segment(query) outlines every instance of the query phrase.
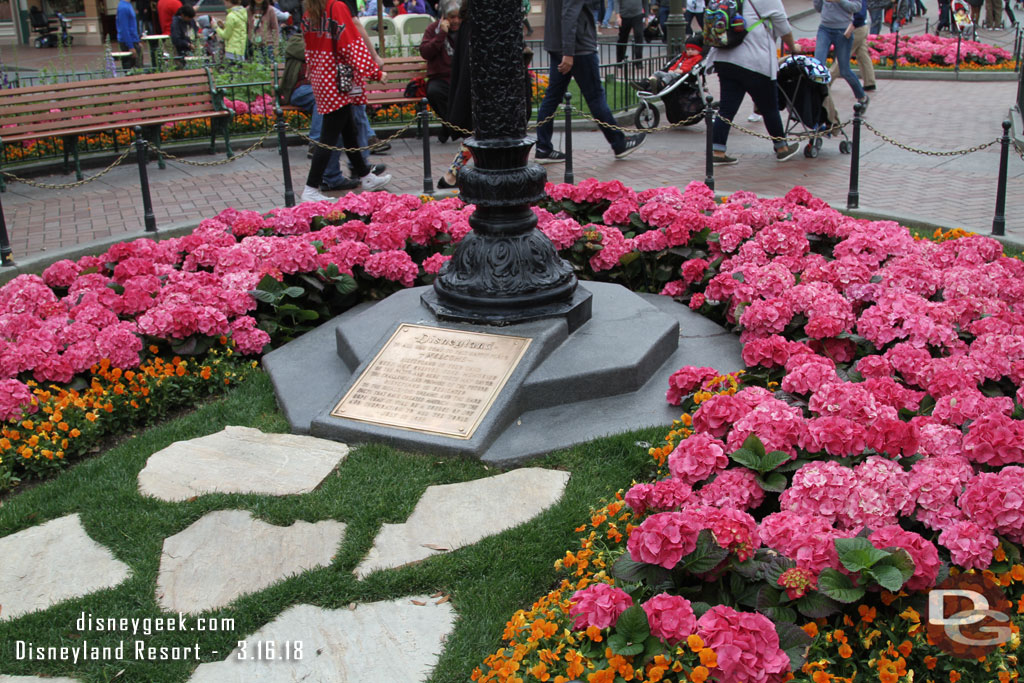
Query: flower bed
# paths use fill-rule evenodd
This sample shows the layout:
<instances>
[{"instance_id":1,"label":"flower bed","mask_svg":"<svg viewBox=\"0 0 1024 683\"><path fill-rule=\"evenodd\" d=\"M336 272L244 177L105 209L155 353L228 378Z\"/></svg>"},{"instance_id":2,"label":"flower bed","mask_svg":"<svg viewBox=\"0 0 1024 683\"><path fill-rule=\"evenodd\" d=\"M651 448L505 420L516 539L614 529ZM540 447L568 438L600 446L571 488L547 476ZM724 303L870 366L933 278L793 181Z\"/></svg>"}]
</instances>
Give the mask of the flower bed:
<instances>
[{"instance_id":1,"label":"flower bed","mask_svg":"<svg viewBox=\"0 0 1024 683\"><path fill-rule=\"evenodd\" d=\"M955 66L958 48L956 38L940 37L928 34L908 36L890 34L868 36L867 45L872 62L878 64L882 59L891 60L896 48L895 43L899 37L899 45L896 62L898 66L934 69L947 69ZM1005 49L972 40L961 40L959 69L970 70L1012 70L1014 66L1013 55ZM815 38L802 38L797 41L803 49L805 54L813 54L816 42Z\"/></svg>"},{"instance_id":2,"label":"flower bed","mask_svg":"<svg viewBox=\"0 0 1024 683\"><path fill-rule=\"evenodd\" d=\"M650 450L657 467L651 478L594 512L579 545L555 565L570 574L554 591L507 622L504 646L473 673L475 681L758 681L1012 681L1019 681L1024 601L1024 438L1024 347L1022 261L1004 257L997 241L973 235L939 242L916 240L897 223L859 221L842 216L800 188L772 201L739 192L715 208L692 185L684 197L624 195L555 185L548 192L576 215L653 228L633 238L633 248L682 249L686 260L662 291L740 332L746 371L723 377L710 368L683 367L669 379L668 401L685 411L664 445ZM928 591L938 586L984 593L1007 629L998 647L973 646L986 631L960 631L962 641L928 625L929 611ZM622 262L637 253L624 247Z\"/></svg>"},{"instance_id":3,"label":"flower bed","mask_svg":"<svg viewBox=\"0 0 1024 683\"><path fill-rule=\"evenodd\" d=\"M722 377L709 368L683 368L669 379L668 399L684 413L664 445L652 449L652 477L595 511L579 545L558 562L570 576L531 609L512 616L504 634L509 643L473 674L480 681L763 681L922 681L1018 681L1024 581L1020 544L1024 539L1024 317L1024 262L1004 257L998 241L959 233L940 241L917 240L896 223L849 219L798 187L778 200L738 192L719 205L703 183L637 192L617 182L590 180L575 186L548 184L546 202L534 209L539 225L581 276L672 296L740 333L746 372ZM201 395L238 378L246 364L238 360L298 335L359 301L431 281L468 228L473 208L452 197L441 201L365 192L268 213L227 210L183 238L117 244L101 256L55 263L40 276L22 275L0 289L1 486L51 470L97 437L152 418L175 395ZM988 605L1011 616L1012 638L982 656L968 657L927 628L927 591L947 578L993 596Z\"/></svg>"}]
</instances>

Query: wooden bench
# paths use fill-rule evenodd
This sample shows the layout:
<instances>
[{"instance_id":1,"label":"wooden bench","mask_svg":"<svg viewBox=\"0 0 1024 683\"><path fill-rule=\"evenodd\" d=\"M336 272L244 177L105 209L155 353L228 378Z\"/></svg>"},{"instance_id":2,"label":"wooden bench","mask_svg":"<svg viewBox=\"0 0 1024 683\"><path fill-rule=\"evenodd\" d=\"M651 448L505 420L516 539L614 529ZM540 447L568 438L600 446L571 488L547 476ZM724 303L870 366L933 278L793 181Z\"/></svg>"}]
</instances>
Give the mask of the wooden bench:
<instances>
[{"instance_id":1,"label":"wooden bench","mask_svg":"<svg viewBox=\"0 0 1024 683\"><path fill-rule=\"evenodd\" d=\"M160 167L164 167L160 146L159 128L164 124L197 119L211 118L211 154L215 151L217 129L223 133L228 158L232 156L229 137L229 124L232 112L224 106L224 92L214 86L208 69L204 68L0 90L0 159L2 159L2 145L58 136L64 140L64 164L67 171L69 150L73 155L77 180L82 180L78 151L78 136L125 128L142 127L155 144ZM0 190L4 187L0 175Z\"/></svg>"},{"instance_id":2,"label":"wooden bench","mask_svg":"<svg viewBox=\"0 0 1024 683\"><path fill-rule=\"evenodd\" d=\"M384 82L371 82L364 85L368 106L384 107L394 105L419 104L421 97L406 97L404 93L408 83L416 78L426 79L426 62L421 56L385 58L382 69L388 75ZM304 111L298 107L289 105L282 107L286 111Z\"/></svg>"}]
</instances>

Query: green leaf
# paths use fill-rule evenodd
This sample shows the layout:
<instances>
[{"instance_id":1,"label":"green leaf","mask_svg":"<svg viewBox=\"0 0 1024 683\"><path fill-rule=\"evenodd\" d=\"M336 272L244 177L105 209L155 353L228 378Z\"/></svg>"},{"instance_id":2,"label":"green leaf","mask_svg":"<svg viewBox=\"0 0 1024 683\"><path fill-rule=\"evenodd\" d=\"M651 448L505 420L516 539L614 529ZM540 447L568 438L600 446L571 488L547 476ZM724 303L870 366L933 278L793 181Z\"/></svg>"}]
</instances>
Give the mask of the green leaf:
<instances>
[{"instance_id":1,"label":"green leaf","mask_svg":"<svg viewBox=\"0 0 1024 683\"><path fill-rule=\"evenodd\" d=\"M277 280L268 274L263 277L257 285L257 289L270 292L281 292L285 287Z\"/></svg>"},{"instance_id":2,"label":"green leaf","mask_svg":"<svg viewBox=\"0 0 1024 683\"><path fill-rule=\"evenodd\" d=\"M786 452L780 451L771 451L761 458L762 468L761 472L766 472L774 470L790 460L792 456Z\"/></svg>"},{"instance_id":3,"label":"green leaf","mask_svg":"<svg viewBox=\"0 0 1024 683\"><path fill-rule=\"evenodd\" d=\"M751 450L757 455L759 459L763 459L766 454L766 450L763 444L757 435L752 433L747 437L741 447Z\"/></svg>"},{"instance_id":4,"label":"green leaf","mask_svg":"<svg viewBox=\"0 0 1024 683\"><path fill-rule=\"evenodd\" d=\"M305 294L305 290L301 287L297 286L289 286L283 290L282 295L292 298L297 298L302 296Z\"/></svg>"},{"instance_id":5,"label":"green leaf","mask_svg":"<svg viewBox=\"0 0 1024 683\"><path fill-rule=\"evenodd\" d=\"M865 594L865 589L854 585L849 577L832 568L826 568L819 574L818 585L820 591L829 597L842 603L849 604L861 599Z\"/></svg>"},{"instance_id":6,"label":"green leaf","mask_svg":"<svg viewBox=\"0 0 1024 683\"><path fill-rule=\"evenodd\" d=\"M785 491L788 485L788 481L784 474L777 472L770 472L765 476L757 476L757 482L764 491L778 493Z\"/></svg>"},{"instance_id":7,"label":"green leaf","mask_svg":"<svg viewBox=\"0 0 1024 683\"><path fill-rule=\"evenodd\" d=\"M728 551L720 547L714 539L713 535L709 530L705 529L700 532L695 550L681 560L677 568L693 573L702 573L710 571L719 565L728 555Z\"/></svg>"},{"instance_id":8,"label":"green leaf","mask_svg":"<svg viewBox=\"0 0 1024 683\"><path fill-rule=\"evenodd\" d=\"M840 611L841 607L839 603L818 591L811 591L806 594L795 603L796 609L802 614L812 619L827 617Z\"/></svg>"},{"instance_id":9,"label":"green leaf","mask_svg":"<svg viewBox=\"0 0 1024 683\"><path fill-rule=\"evenodd\" d=\"M785 463L773 469L778 472L789 472L797 470L808 462L806 459L797 459Z\"/></svg>"},{"instance_id":10,"label":"green leaf","mask_svg":"<svg viewBox=\"0 0 1024 683\"><path fill-rule=\"evenodd\" d=\"M775 623L788 623L792 624L796 621L797 615L796 611L789 607L785 606L777 606L773 607L768 607L764 609L758 609L758 611L766 616Z\"/></svg>"},{"instance_id":11,"label":"green leaf","mask_svg":"<svg viewBox=\"0 0 1024 683\"><path fill-rule=\"evenodd\" d=\"M767 559L765 566L764 578L771 586L778 586L779 579L784 572L796 566L795 562L779 553Z\"/></svg>"},{"instance_id":12,"label":"green leaf","mask_svg":"<svg viewBox=\"0 0 1024 683\"><path fill-rule=\"evenodd\" d=\"M871 577L880 585L891 592L895 593L901 588L905 581L904 577L898 568L893 566L882 564L878 564L870 569L865 571L865 575Z\"/></svg>"},{"instance_id":13,"label":"green leaf","mask_svg":"<svg viewBox=\"0 0 1024 683\"><path fill-rule=\"evenodd\" d=\"M248 291L250 296L261 302L265 303L272 304L279 298L274 294L270 292L259 289Z\"/></svg>"},{"instance_id":14,"label":"green leaf","mask_svg":"<svg viewBox=\"0 0 1024 683\"><path fill-rule=\"evenodd\" d=\"M613 577L628 582L639 582L653 587L671 580L671 571L660 566L642 562L637 562L631 559L628 554L624 554L613 564L610 572Z\"/></svg>"},{"instance_id":15,"label":"green leaf","mask_svg":"<svg viewBox=\"0 0 1024 683\"><path fill-rule=\"evenodd\" d=\"M739 282L743 283L744 281L744 275L742 272L738 271L731 274L731 277Z\"/></svg>"},{"instance_id":16,"label":"green leaf","mask_svg":"<svg viewBox=\"0 0 1024 683\"><path fill-rule=\"evenodd\" d=\"M915 564L912 558L907 551L901 548L887 548L886 550L890 553L888 557L878 563L880 565L885 565L895 567L901 572L904 583L912 577L915 570Z\"/></svg>"},{"instance_id":17,"label":"green leaf","mask_svg":"<svg viewBox=\"0 0 1024 683\"><path fill-rule=\"evenodd\" d=\"M637 604L626 609L619 617L615 625L615 630L617 634L621 635L629 641L634 642L641 642L647 638L650 634L650 629L646 614L642 607Z\"/></svg>"},{"instance_id":18,"label":"green leaf","mask_svg":"<svg viewBox=\"0 0 1024 683\"><path fill-rule=\"evenodd\" d=\"M644 649L643 643L631 643L622 634L616 633L609 636L607 640L608 647L616 654L623 656L628 656L640 654Z\"/></svg>"},{"instance_id":19,"label":"green leaf","mask_svg":"<svg viewBox=\"0 0 1024 683\"><path fill-rule=\"evenodd\" d=\"M889 555L886 551L876 549L867 538L857 537L853 538L837 538L834 542L841 563L851 572L857 572L872 567L875 563Z\"/></svg>"},{"instance_id":20,"label":"green leaf","mask_svg":"<svg viewBox=\"0 0 1024 683\"><path fill-rule=\"evenodd\" d=\"M760 471L761 459L751 450L743 447L730 454L730 458L735 462L754 471Z\"/></svg>"},{"instance_id":21,"label":"green leaf","mask_svg":"<svg viewBox=\"0 0 1024 683\"><path fill-rule=\"evenodd\" d=\"M778 606L781 593L780 591L763 584L758 590L755 606L758 611L762 611L767 608Z\"/></svg>"},{"instance_id":22,"label":"green leaf","mask_svg":"<svg viewBox=\"0 0 1024 683\"><path fill-rule=\"evenodd\" d=\"M698 618L710 610L712 607L709 603L702 601L691 601L691 607Z\"/></svg>"}]
</instances>

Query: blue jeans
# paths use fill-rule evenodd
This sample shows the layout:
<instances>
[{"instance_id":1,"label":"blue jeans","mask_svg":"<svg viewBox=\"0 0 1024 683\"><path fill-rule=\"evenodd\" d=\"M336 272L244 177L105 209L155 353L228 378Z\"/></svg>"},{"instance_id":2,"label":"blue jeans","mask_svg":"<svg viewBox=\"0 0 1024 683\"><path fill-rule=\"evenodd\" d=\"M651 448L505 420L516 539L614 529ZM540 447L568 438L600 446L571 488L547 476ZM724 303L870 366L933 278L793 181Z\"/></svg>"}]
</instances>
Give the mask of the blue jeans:
<instances>
[{"instance_id":1,"label":"blue jeans","mask_svg":"<svg viewBox=\"0 0 1024 683\"><path fill-rule=\"evenodd\" d=\"M850 60L853 41L852 36L848 38L844 35L844 29L819 26L816 41L814 58L825 65L830 45L835 45L835 59L840 73L850 86L857 100L865 98L866 94L858 77L853 71L850 65Z\"/></svg>"},{"instance_id":2,"label":"blue jeans","mask_svg":"<svg viewBox=\"0 0 1024 683\"><path fill-rule=\"evenodd\" d=\"M659 12L658 16L659 20L659 25L661 26L663 34L663 40L667 45L668 41L668 37L667 20L670 13L670 4L664 1L659 7Z\"/></svg>"},{"instance_id":3,"label":"blue jeans","mask_svg":"<svg viewBox=\"0 0 1024 683\"><path fill-rule=\"evenodd\" d=\"M605 12L603 18L600 19L600 23L603 25L610 25L611 18L615 11L616 0L605 0Z\"/></svg>"},{"instance_id":4,"label":"blue jeans","mask_svg":"<svg viewBox=\"0 0 1024 683\"><path fill-rule=\"evenodd\" d=\"M870 21L870 28L869 33L872 35L876 35L881 34L883 21L884 21L885 10L883 7L878 9L869 9Z\"/></svg>"},{"instance_id":5,"label":"blue jeans","mask_svg":"<svg viewBox=\"0 0 1024 683\"><path fill-rule=\"evenodd\" d=\"M562 58L561 53L550 52L549 84L542 102L538 110L538 121L543 121L552 115L563 100L571 79L575 79L593 117L599 121L612 125L617 125L608 105L601 80L597 53L575 56L572 68L568 74L563 75L556 69ZM537 150L545 153L552 151L553 120L537 127ZM619 130L600 126L601 132L617 154L625 148L625 135Z\"/></svg>"}]
</instances>

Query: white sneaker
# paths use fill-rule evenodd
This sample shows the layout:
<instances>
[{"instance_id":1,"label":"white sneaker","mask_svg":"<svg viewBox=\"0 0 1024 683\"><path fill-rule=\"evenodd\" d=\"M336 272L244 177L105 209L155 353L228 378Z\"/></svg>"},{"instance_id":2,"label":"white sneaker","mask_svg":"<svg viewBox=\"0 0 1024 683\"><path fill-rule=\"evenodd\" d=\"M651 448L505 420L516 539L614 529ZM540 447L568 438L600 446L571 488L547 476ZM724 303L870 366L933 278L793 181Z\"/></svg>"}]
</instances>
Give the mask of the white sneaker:
<instances>
[{"instance_id":1,"label":"white sneaker","mask_svg":"<svg viewBox=\"0 0 1024 683\"><path fill-rule=\"evenodd\" d=\"M316 188L307 185L304 188L301 197L301 203L320 201L332 201L331 198L323 194Z\"/></svg>"},{"instance_id":2,"label":"white sneaker","mask_svg":"<svg viewBox=\"0 0 1024 683\"><path fill-rule=\"evenodd\" d=\"M391 181L392 177L390 174L376 175L371 173L361 179L361 188L365 191L370 191L377 190L384 187Z\"/></svg>"},{"instance_id":3,"label":"white sneaker","mask_svg":"<svg viewBox=\"0 0 1024 683\"><path fill-rule=\"evenodd\" d=\"M753 113L747 117L747 121L752 123L761 122L763 119L762 115L755 113Z\"/></svg>"}]
</instances>

